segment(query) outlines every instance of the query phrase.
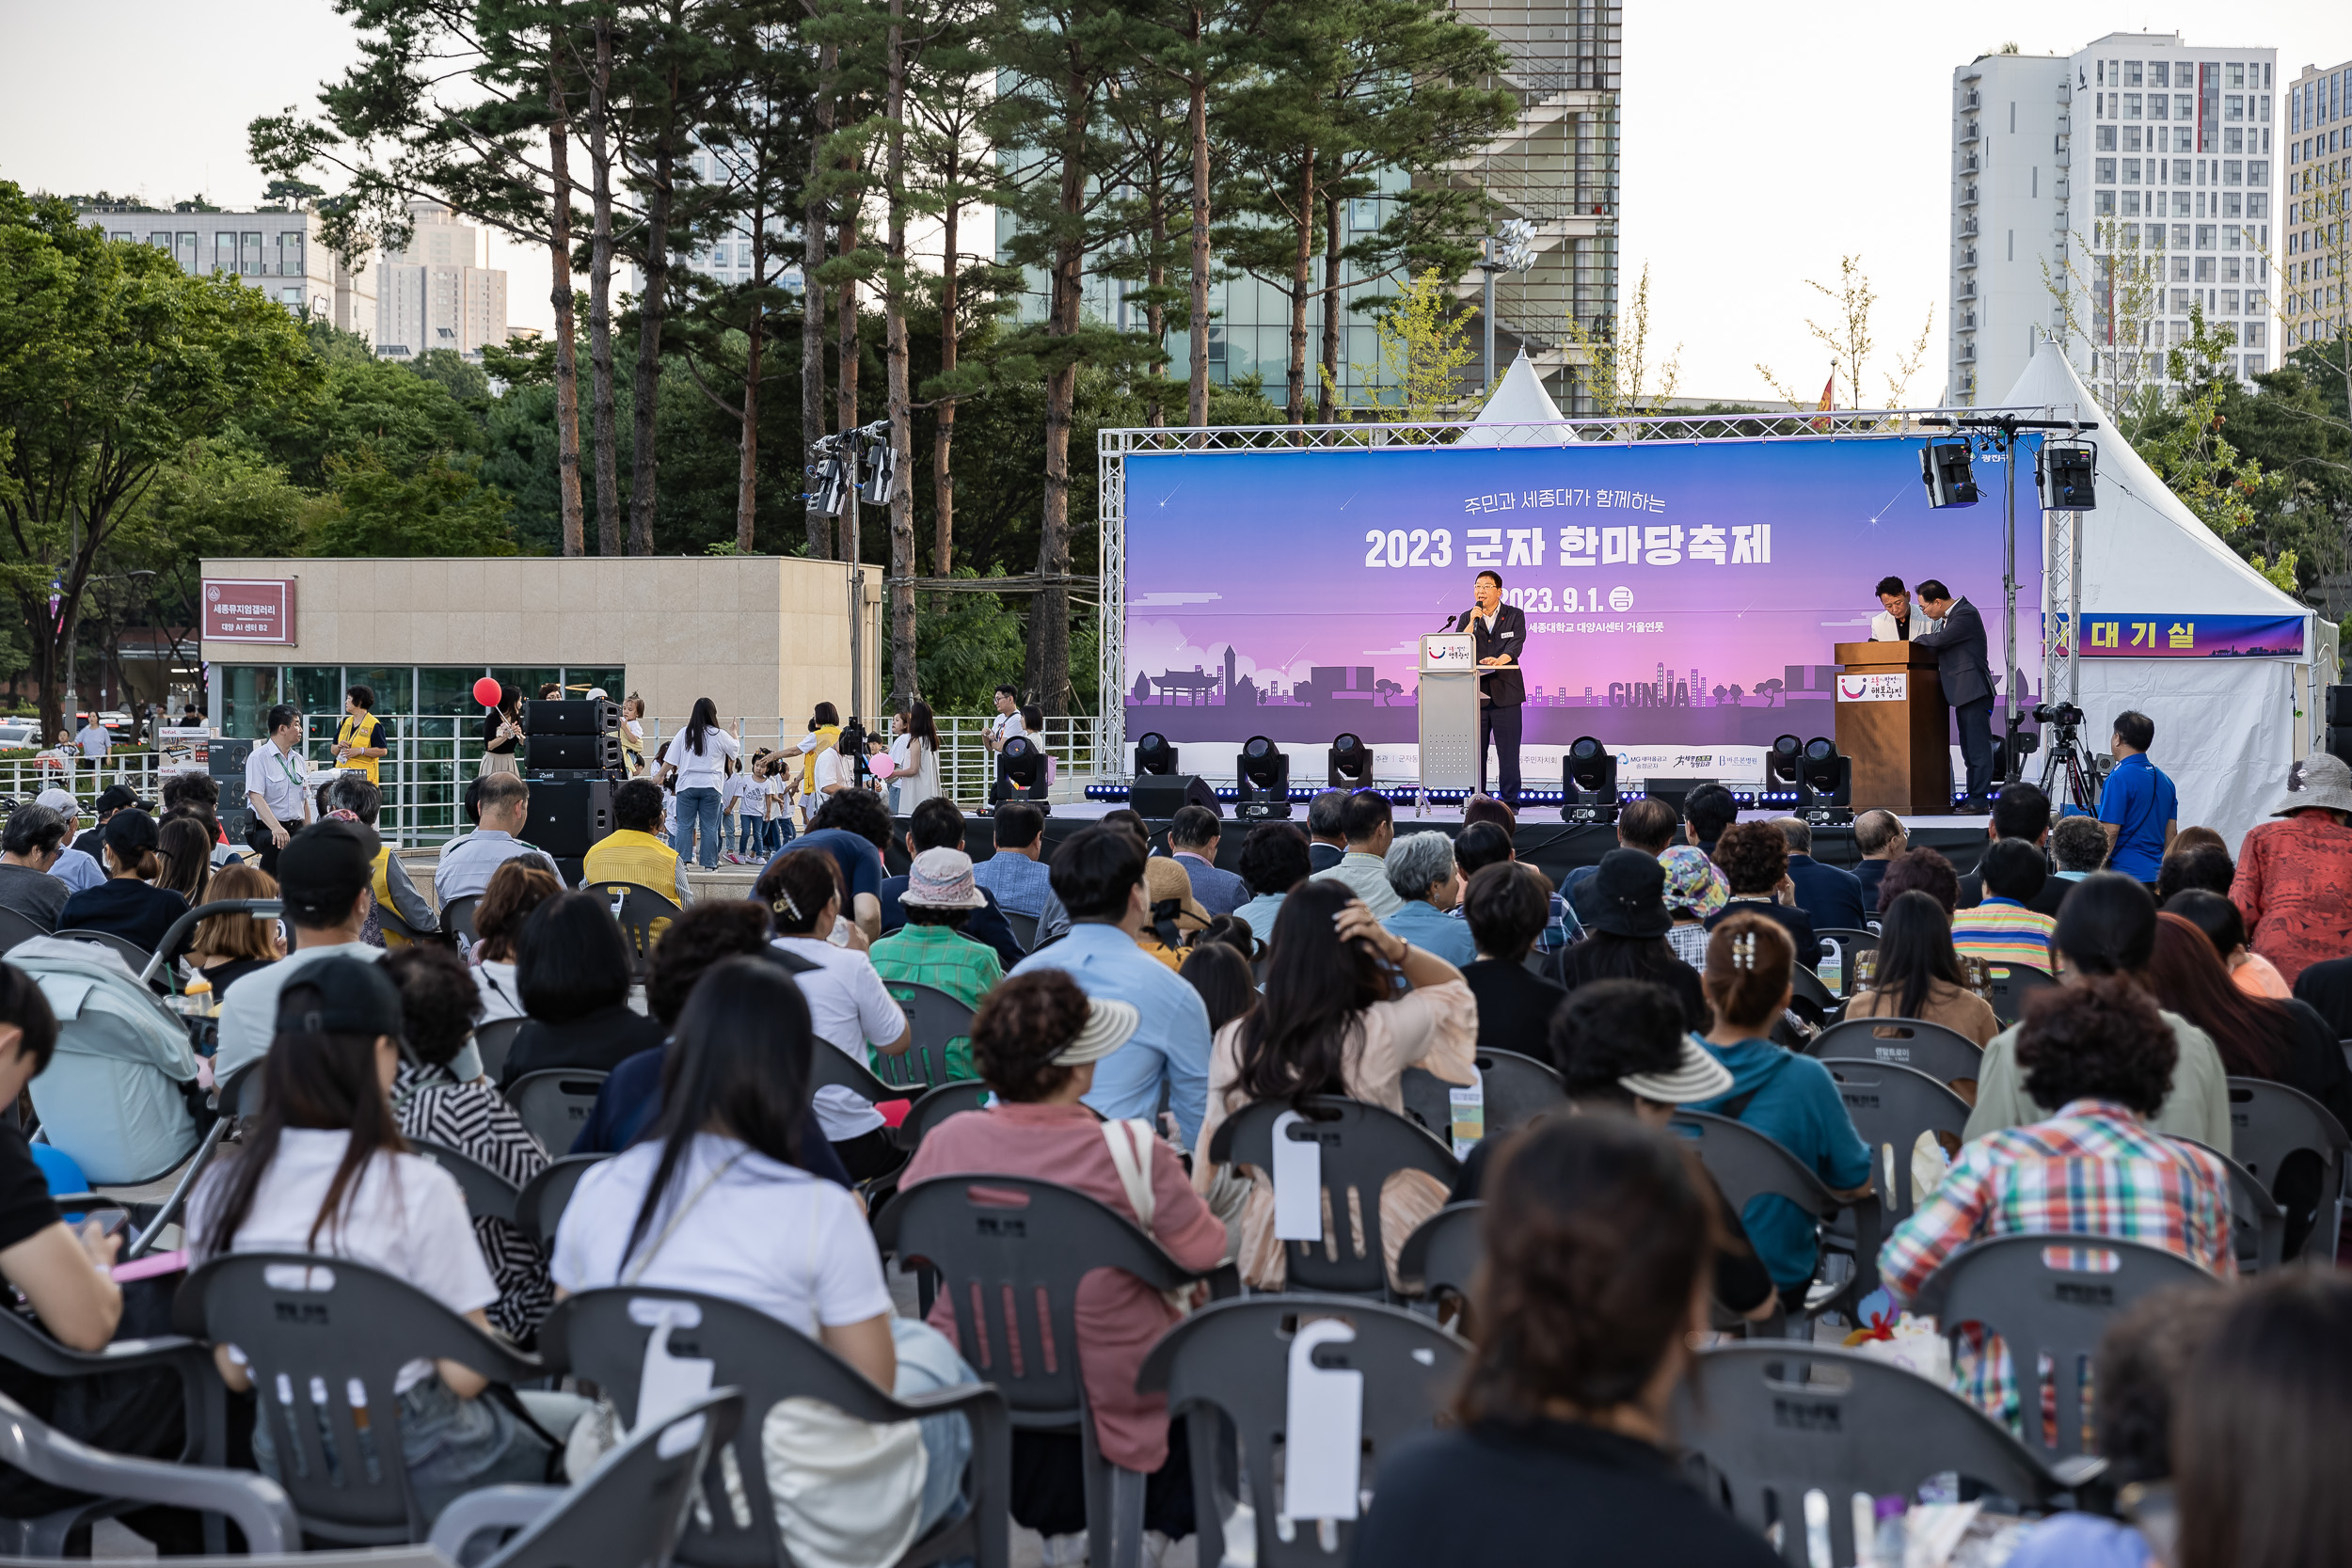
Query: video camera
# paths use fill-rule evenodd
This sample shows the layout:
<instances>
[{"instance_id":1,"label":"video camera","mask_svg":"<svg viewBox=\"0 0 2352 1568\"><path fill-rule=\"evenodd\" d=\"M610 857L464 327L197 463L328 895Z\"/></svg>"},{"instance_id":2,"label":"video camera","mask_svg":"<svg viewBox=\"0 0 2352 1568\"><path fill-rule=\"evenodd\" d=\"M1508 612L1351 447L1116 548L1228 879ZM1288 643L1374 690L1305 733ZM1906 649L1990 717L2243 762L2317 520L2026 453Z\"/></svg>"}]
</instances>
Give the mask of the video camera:
<instances>
[{"instance_id":1,"label":"video camera","mask_svg":"<svg viewBox=\"0 0 2352 1568\"><path fill-rule=\"evenodd\" d=\"M2062 702L2035 705L2030 715L2040 724L2072 727L2084 722L2085 713L2076 704Z\"/></svg>"}]
</instances>

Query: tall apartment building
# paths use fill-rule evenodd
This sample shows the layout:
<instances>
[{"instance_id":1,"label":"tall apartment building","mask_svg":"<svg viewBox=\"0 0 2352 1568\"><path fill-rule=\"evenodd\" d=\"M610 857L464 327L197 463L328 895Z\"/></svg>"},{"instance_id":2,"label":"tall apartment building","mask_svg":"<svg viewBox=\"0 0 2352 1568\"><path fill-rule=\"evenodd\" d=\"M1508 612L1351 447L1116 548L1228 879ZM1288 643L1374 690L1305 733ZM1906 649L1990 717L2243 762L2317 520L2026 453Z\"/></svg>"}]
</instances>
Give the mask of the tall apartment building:
<instances>
[{"instance_id":1,"label":"tall apartment building","mask_svg":"<svg viewBox=\"0 0 2352 1568\"><path fill-rule=\"evenodd\" d=\"M377 290L376 352L383 357L405 359L434 349L451 349L476 359L484 344L507 341L507 281L504 270L485 266L482 232L437 202L416 198L408 203L413 230L404 249L386 251Z\"/></svg>"},{"instance_id":2,"label":"tall apartment building","mask_svg":"<svg viewBox=\"0 0 2352 1568\"><path fill-rule=\"evenodd\" d=\"M319 214L298 209L278 208L171 212L124 203L82 209L80 221L119 242L147 244L172 256L187 275L230 274L260 289L298 315L307 314L372 340L376 323L375 279L363 269L354 272L323 243Z\"/></svg>"},{"instance_id":3,"label":"tall apartment building","mask_svg":"<svg viewBox=\"0 0 2352 1568\"><path fill-rule=\"evenodd\" d=\"M2308 65L2284 92L2283 118L2285 187L2280 214L2283 245L2280 256L2283 353L2301 343L2330 339L2352 330L2352 302L2345 297L2352 285L2352 61L2323 71Z\"/></svg>"},{"instance_id":4,"label":"tall apartment building","mask_svg":"<svg viewBox=\"0 0 2352 1568\"><path fill-rule=\"evenodd\" d=\"M2274 302L2265 261L2273 248L2275 49L2185 46L2179 35L2113 33L2068 57L2003 54L1981 56L1954 71L1948 400L1983 404L2006 395L2044 333L2059 341L2094 393L2109 407L2168 381L2167 349L2188 341L2192 304L2235 334L2227 368L2249 377L2275 364Z\"/></svg>"}]
</instances>

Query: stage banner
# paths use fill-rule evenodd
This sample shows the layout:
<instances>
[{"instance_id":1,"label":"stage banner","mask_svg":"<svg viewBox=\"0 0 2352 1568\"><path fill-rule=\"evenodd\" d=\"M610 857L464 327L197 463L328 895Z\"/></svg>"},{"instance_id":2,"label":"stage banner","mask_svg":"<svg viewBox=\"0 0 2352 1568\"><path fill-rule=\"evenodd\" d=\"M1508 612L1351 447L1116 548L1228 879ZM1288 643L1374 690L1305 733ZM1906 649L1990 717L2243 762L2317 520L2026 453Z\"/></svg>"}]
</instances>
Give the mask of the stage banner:
<instances>
[{"instance_id":1,"label":"stage banner","mask_svg":"<svg viewBox=\"0 0 2352 1568\"><path fill-rule=\"evenodd\" d=\"M2083 618L2084 635L2079 656L2085 658L2166 658L2261 657L2300 659L2305 657L2305 618L2300 616L2087 613ZM2062 627L2067 616L2061 611L2053 618Z\"/></svg>"},{"instance_id":2,"label":"stage banner","mask_svg":"<svg viewBox=\"0 0 2352 1568\"><path fill-rule=\"evenodd\" d=\"M1491 567L1527 617L1525 741L1559 745L1589 733L1613 747L1766 745L1778 734L1833 735L1836 642L1867 640L1881 578L1940 578L1984 615L1992 667L2002 664L2002 458L1975 457L1984 500L1972 508L1931 510L1919 477L1920 436L1520 447L1129 454L1125 461L1127 734L1156 730L1174 741L1270 738L1316 746L1347 730L1371 742L1414 740L1417 640L1470 608L1475 574ZM2027 470L2018 483L2019 664L2038 682L2042 522Z\"/></svg>"}]
</instances>

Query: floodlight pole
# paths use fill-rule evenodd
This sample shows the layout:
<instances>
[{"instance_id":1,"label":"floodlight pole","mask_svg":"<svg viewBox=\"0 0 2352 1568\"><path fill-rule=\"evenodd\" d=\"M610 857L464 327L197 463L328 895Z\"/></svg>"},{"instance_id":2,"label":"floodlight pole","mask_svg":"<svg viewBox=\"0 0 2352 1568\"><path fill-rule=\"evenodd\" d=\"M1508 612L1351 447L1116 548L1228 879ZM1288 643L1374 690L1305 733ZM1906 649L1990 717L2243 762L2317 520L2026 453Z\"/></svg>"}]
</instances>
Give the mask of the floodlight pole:
<instances>
[{"instance_id":1,"label":"floodlight pole","mask_svg":"<svg viewBox=\"0 0 2352 1568\"><path fill-rule=\"evenodd\" d=\"M1482 260L1477 263L1484 275L1483 340L1482 377L1485 389L1490 395L1494 388L1493 366L1495 359L1495 277L1502 265L1496 257L1494 236L1486 237Z\"/></svg>"}]
</instances>

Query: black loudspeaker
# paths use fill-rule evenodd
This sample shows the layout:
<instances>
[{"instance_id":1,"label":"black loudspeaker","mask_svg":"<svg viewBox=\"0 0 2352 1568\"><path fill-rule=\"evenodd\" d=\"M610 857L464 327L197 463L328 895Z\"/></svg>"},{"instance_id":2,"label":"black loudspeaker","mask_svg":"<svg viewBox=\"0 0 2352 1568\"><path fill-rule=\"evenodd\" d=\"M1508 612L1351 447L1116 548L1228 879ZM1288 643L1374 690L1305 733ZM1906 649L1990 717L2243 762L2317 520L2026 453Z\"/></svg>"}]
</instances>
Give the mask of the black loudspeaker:
<instances>
[{"instance_id":1,"label":"black loudspeaker","mask_svg":"<svg viewBox=\"0 0 2352 1568\"><path fill-rule=\"evenodd\" d=\"M2333 685L2325 689L2325 721L2328 725L2352 727L2352 685Z\"/></svg>"},{"instance_id":2,"label":"black loudspeaker","mask_svg":"<svg viewBox=\"0 0 2352 1568\"><path fill-rule=\"evenodd\" d=\"M523 703L520 717L527 736L596 736L618 731L621 721L619 705L607 699L533 700Z\"/></svg>"},{"instance_id":3,"label":"black loudspeaker","mask_svg":"<svg viewBox=\"0 0 2352 1568\"><path fill-rule=\"evenodd\" d=\"M613 831L612 799L614 784L606 778L559 780L533 779L529 785L529 808L522 839L558 860L578 858Z\"/></svg>"},{"instance_id":4,"label":"black loudspeaker","mask_svg":"<svg viewBox=\"0 0 2352 1568\"><path fill-rule=\"evenodd\" d=\"M1215 792L1199 775L1177 774L1173 775L1137 777L1131 785L1128 806L1148 819L1170 819L1177 811L1187 805L1200 805L1221 817L1225 815Z\"/></svg>"},{"instance_id":5,"label":"black loudspeaker","mask_svg":"<svg viewBox=\"0 0 2352 1568\"><path fill-rule=\"evenodd\" d=\"M2329 724L2326 732L2326 750L2329 753L2352 767L2352 727Z\"/></svg>"},{"instance_id":6,"label":"black loudspeaker","mask_svg":"<svg viewBox=\"0 0 2352 1568\"><path fill-rule=\"evenodd\" d=\"M249 803L244 783L252 747L260 743L243 738L215 737L207 745L207 770L220 793L215 816L231 845L245 845L251 825L258 819Z\"/></svg>"},{"instance_id":7,"label":"black loudspeaker","mask_svg":"<svg viewBox=\"0 0 2352 1568\"><path fill-rule=\"evenodd\" d=\"M523 766L532 773L554 770L617 770L623 767L622 744L618 733L580 734L560 731L536 733L527 736L523 748ZM563 705L583 706L596 705L575 704Z\"/></svg>"}]
</instances>

